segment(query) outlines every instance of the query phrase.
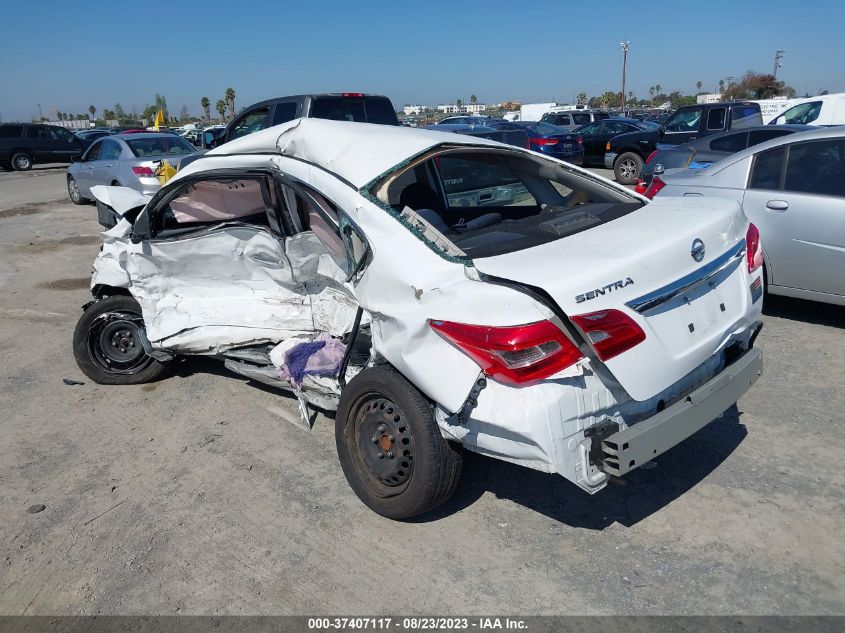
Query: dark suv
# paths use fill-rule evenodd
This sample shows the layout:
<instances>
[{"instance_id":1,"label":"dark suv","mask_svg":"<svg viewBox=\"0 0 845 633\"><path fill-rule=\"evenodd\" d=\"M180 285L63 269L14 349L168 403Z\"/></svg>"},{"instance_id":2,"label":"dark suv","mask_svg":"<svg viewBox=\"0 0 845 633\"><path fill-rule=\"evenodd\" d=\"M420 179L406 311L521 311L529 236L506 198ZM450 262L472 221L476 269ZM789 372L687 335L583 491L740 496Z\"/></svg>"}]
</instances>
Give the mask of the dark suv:
<instances>
[{"instance_id":1,"label":"dark suv","mask_svg":"<svg viewBox=\"0 0 845 633\"><path fill-rule=\"evenodd\" d=\"M607 143L604 164L607 169L613 169L617 182L628 185L636 183L640 177L645 163L649 155L657 149L657 144L676 145L728 130L762 125L762 118L759 104L752 102L728 102L722 103L701 104L681 107L659 129L621 134L610 139Z\"/></svg>"},{"instance_id":2,"label":"dark suv","mask_svg":"<svg viewBox=\"0 0 845 633\"><path fill-rule=\"evenodd\" d=\"M90 140L80 139L64 127L40 124L0 123L0 168L24 171L29 170L36 163L70 163L75 156L81 155L90 144Z\"/></svg>"},{"instance_id":3,"label":"dark suv","mask_svg":"<svg viewBox=\"0 0 845 633\"><path fill-rule=\"evenodd\" d=\"M362 122L391 125L400 125L392 102L386 96L357 93L328 93L326 94L300 95L275 98L257 103L243 110L225 129L218 133L208 132L203 135L203 147L211 148L254 132L299 118L316 118Z\"/></svg>"}]
</instances>

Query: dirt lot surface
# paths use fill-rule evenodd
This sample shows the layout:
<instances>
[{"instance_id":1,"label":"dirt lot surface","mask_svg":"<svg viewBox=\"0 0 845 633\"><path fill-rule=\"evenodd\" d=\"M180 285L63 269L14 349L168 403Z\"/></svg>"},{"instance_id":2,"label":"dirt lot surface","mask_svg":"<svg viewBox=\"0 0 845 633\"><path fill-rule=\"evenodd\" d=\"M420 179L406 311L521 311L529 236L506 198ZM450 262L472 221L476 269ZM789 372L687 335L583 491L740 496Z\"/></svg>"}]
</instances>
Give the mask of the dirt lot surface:
<instances>
[{"instance_id":1,"label":"dirt lot surface","mask_svg":"<svg viewBox=\"0 0 845 633\"><path fill-rule=\"evenodd\" d=\"M590 613L845 614L844 494L845 310L804 301L769 300L759 345L765 353L765 375L734 409L647 468L591 498L561 478L470 455L458 494L439 514L411 523L390 522L365 509L346 485L335 452L332 420L321 416L310 433L296 426L296 401L231 375L213 361L186 361L165 381L138 387L105 387L91 383L76 367L71 352L71 333L87 295L89 271L100 240L93 206L73 206L66 201L63 170L45 169L0 176L0 614L163 614ZM83 385L64 385L63 377L83 381ZM47 506L41 513L26 511L38 503Z\"/></svg>"}]
</instances>

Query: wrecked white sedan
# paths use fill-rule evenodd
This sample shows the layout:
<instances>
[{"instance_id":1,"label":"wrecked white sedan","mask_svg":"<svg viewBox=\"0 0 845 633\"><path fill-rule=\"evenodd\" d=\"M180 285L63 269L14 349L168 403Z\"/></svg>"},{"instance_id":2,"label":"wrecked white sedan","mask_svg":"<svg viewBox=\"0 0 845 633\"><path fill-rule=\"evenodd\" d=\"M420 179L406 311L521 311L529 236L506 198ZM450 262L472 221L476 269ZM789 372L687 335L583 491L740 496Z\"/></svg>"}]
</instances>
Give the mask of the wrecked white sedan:
<instances>
[{"instance_id":1,"label":"wrecked white sedan","mask_svg":"<svg viewBox=\"0 0 845 633\"><path fill-rule=\"evenodd\" d=\"M342 468L353 490L374 512L405 519L442 505L458 484L463 448L546 472L556 472L590 494L672 447L730 408L761 374L761 355L752 345L760 329L762 253L758 234L734 201L696 198L649 201L589 172L533 152L472 137L386 126L302 119L235 140L194 161L149 200L109 187L92 192L121 219L109 232L93 267L92 294L74 334L74 354L83 373L101 384L136 384L161 378L174 356L196 354L216 356L233 372L294 393L309 424L316 409L336 411L336 442Z\"/></svg>"}]
</instances>

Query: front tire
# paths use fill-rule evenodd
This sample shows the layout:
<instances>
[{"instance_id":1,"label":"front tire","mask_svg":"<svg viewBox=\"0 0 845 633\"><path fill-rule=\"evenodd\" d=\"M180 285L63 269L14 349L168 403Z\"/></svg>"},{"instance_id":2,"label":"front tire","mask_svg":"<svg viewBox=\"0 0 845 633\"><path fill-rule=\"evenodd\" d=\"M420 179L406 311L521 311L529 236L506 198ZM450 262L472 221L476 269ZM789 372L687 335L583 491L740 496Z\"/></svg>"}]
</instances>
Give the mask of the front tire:
<instances>
[{"instance_id":1,"label":"front tire","mask_svg":"<svg viewBox=\"0 0 845 633\"><path fill-rule=\"evenodd\" d=\"M87 308L78 322L73 337L73 347L75 359L81 371L89 378L98 384L123 385L140 384L155 381L164 375L168 369L166 365L146 354L143 349L139 334L143 321L140 305L132 296L116 295L98 301Z\"/></svg>"},{"instance_id":2,"label":"front tire","mask_svg":"<svg viewBox=\"0 0 845 633\"><path fill-rule=\"evenodd\" d=\"M637 154L633 152L627 152L619 156L614 164L614 173L617 182L624 185L636 184L642 172L644 163L642 158Z\"/></svg>"},{"instance_id":3,"label":"front tire","mask_svg":"<svg viewBox=\"0 0 845 633\"><path fill-rule=\"evenodd\" d=\"M81 194L78 184L72 176L68 176L67 181L68 194L72 202L77 205L81 205L86 203L88 201Z\"/></svg>"},{"instance_id":4,"label":"front tire","mask_svg":"<svg viewBox=\"0 0 845 633\"><path fill-rule=\"evenodd\" d=\"M377 366L364 369L350 381L342 392L335 423L337 449L344 475L355 493L374 512L391 519L407 519L437 508L449 498L458 486L462 465L462 449L443 438L435 421L432 404L399 373L389 367Z\"/></svg>"},{"instance_id":5,"label":"front tire","mask_svg":"<svg viewBox=\"0 0 845 633\"><path fill-rule=\"evenodd\" d=\"M20 171L27 171L31 169L33 164L33 160L31 156L24 152L17 152L12 157L12 165L15 170Z\"/></svg>"}]
</instances>

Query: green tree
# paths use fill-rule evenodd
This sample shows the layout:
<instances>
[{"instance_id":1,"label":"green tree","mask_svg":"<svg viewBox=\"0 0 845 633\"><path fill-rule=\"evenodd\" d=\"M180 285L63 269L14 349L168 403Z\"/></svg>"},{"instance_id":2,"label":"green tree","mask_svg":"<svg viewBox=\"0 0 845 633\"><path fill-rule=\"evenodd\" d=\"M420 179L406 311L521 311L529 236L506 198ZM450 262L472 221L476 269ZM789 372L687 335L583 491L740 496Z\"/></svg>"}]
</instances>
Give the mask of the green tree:
<instances>
[{"instance_id":1,"label":"green tree","mask_svg":"<svg viewBox=\"0 0 845 633\"><path fill-rule=\"evenodd\" d=\"M724 96L725 100L746 99L769 99L778 96L785 96L790 97L795 95L795 90L771 74L763 74L748 70L738 83L731 84L727 89Z\"/></svg>"},{"instance_id":2,"label":"green tree","mask_svg":"<svg viewBox=\"0 0 845 633\"><path fill-rule=\"evenodd\" d=\"M210 112L210 99L206 96L201 97L201 105L203 112L204 116L204 120L206 123L210 122L211 117Z\"/></svg>"},{"instance_id":3,"label":"green tree","mask_svg":"<svg viewBox=\"0 0 845 633\"><path fill-rule=\"evenodd\" d=\"M215 105L217 111L220 115L221 121L225 123L226 119L225 115L226 111L226 103L223 99L218 99Z\"/></svg>"},{"instance_id":4,"label":"green tree","mask_svg":"<svg viewBox=\"0 0 845 633\"><path fill-rule=\"evenodd\" d=\"M235 100L236 94L234 88L228 87L225 92L225 101L229 114L229 119L234 118L235 112Z\"/></svg>"},{"instance_id":5,"label":"green tree","mask_svg":"<svg viewBox=\"0 0 845 633\"><path fill-rule=\"evenodd\" d=\"M94 119L96 111L96 109L94 105L89 105L89 106L88 110L90 114L92 119Z\"/></svg>"},{"instance_id":6,"label":"green tree","mask_svg":"<svg viewBox=\"0 0 845 633\"><path fill-rule=\"evenodd\" d=\"M725 90L725 83L724 79L720 79L718 84L719 88L719 94L723 94Z\"/></svg>"},{"instance_id":7,"label":"green tree","mask_svg":"<svg viewBox=\"0 0 845 633\"><path fill-rule=\"evenodd\" d=\"M697 89L697 94L700 94L701 92L702 85L703 85L701 81L697 81L696 85Z\"/></svg>"},{"instance_id":8,"label":"green tree","mask_svg":"<svg viewBox=\"0 0 845 633\"><path fill-rule=\"evenodd\" d=\"M180 110L179 120L179 124L183 125L189 122L189 116L188 107L185 105L183 105Z\"/></svg>"},{"instance_id":9,"label":"green tree","mask_svg":"<svg viewBox=\"0 0 845 633\"><path fill-rule=\"evenodd\" d=\"M472 94L470 98L470 101L472 105L476 105L478 100L476 95L474 94Z\"/></svg>"},{"instance_id":10,"label":"green tree","mask_svg":"<svg viewBox=\"0 0 845 633\"><path fill-rule=\"evenodd\" d=\"M584 92L580 92L577 96L577 104L583 106L587 104L588 100L587 94Z\"/></svg>"},{"instance_id":11,"label":"green tree","mask_svg":"<svg viewBox=\"0 0 845 633\"><path fill-rule=\"evenodd\" d=\"M114 115L116 119L120 122L126 120L127 116L120 103L116 102L114 108Z\"/></svg>"}]
</instances>

